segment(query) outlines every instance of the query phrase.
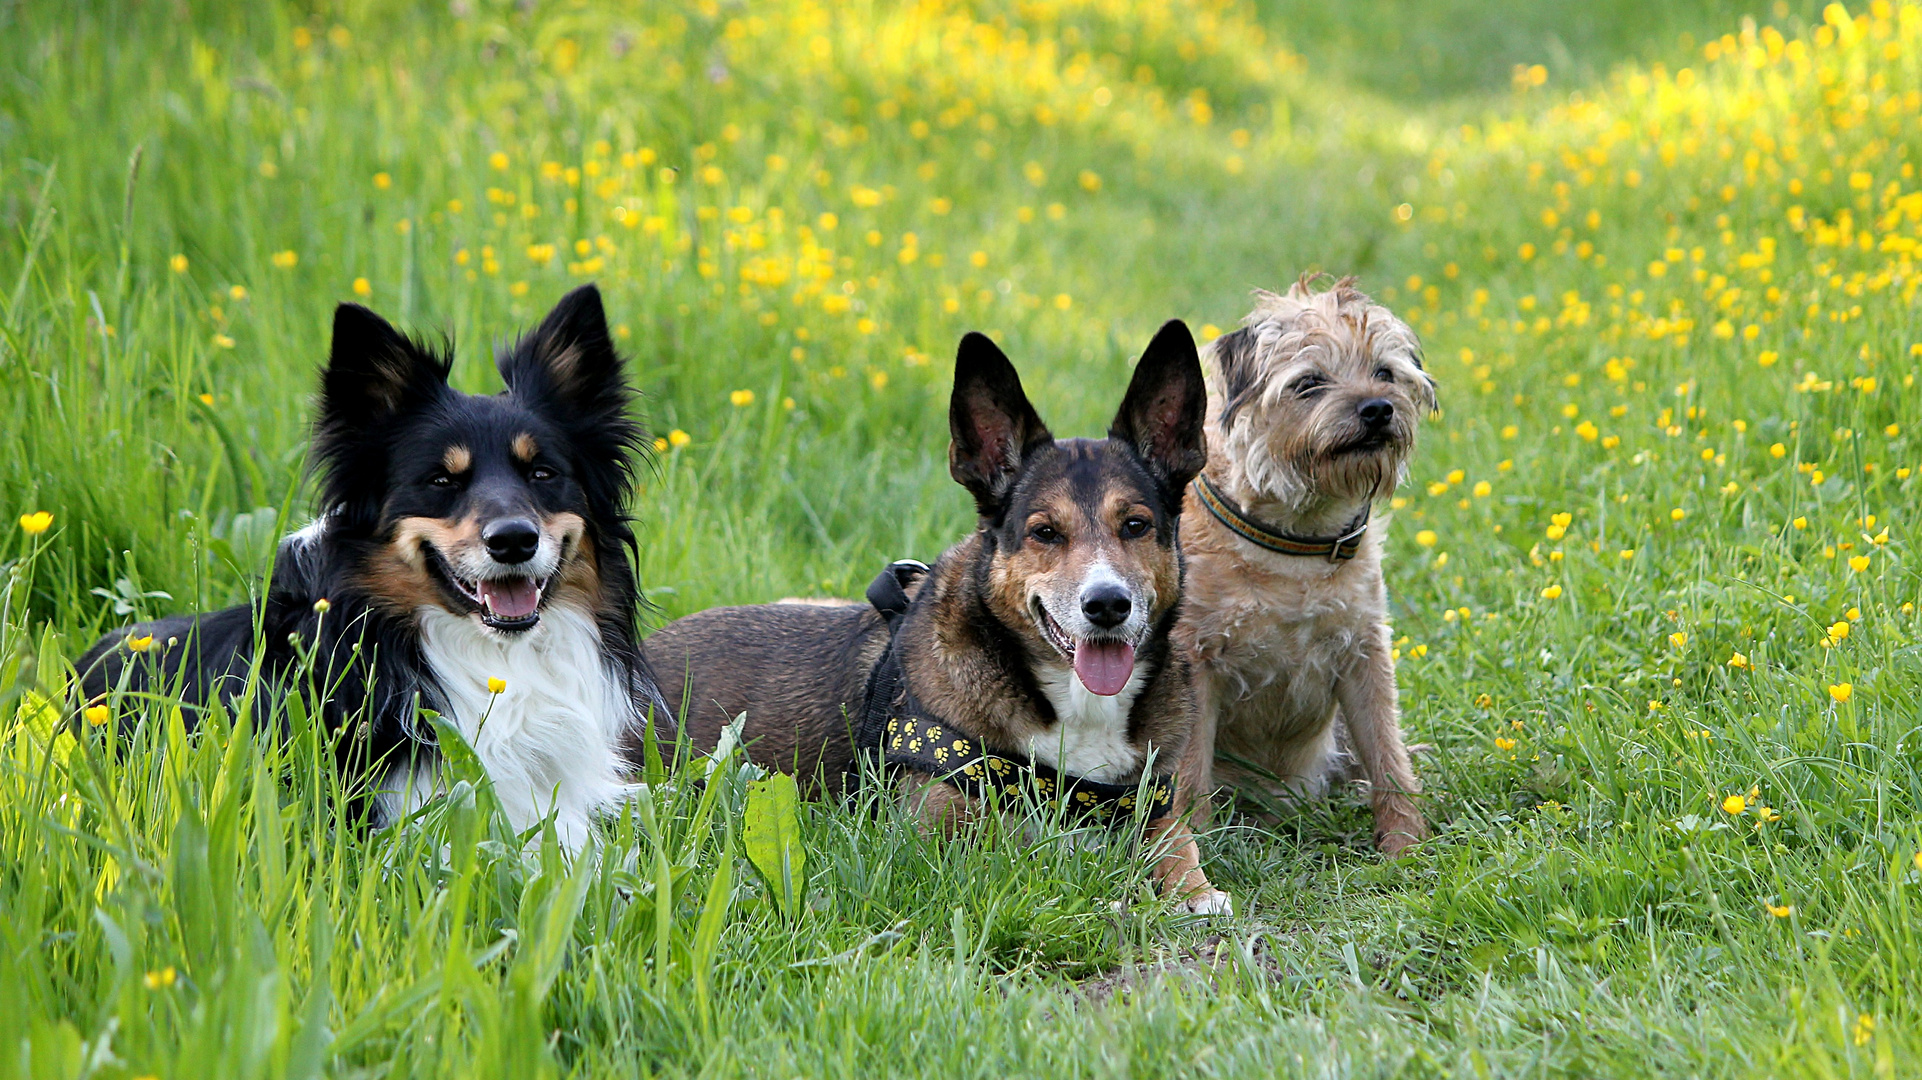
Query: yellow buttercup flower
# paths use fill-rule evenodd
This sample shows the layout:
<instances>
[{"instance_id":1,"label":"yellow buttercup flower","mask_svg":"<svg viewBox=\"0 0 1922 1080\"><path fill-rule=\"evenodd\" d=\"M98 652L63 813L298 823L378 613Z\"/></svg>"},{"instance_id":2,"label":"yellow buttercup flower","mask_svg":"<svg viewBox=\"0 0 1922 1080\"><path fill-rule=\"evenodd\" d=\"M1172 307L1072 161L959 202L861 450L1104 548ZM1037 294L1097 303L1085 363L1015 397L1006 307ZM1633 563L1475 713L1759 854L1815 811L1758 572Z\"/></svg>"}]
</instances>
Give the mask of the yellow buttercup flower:
<instances>
[{"instance_id":1,"label":"yellow buttercup flower","mask_svg":"<svg viewBox=\"0 0 1922 1080\"><path fill-rule=\"evenodd\" d=\"M1546 587L1542 590L1540 594L1542 598L1552 600L1560 598L1563 591L1561 585L1557 584Z\"/></svg>"},{"instance_id":2,"label":"yellow buttercup flower","mask_svg":"<svg viewBox=\"0 0 1922 1080\"><path fill-rule=\"evenodd\" d=\"M1765 908L1771 916L1778 918L1786 918L1794 914L1795 909L1793 905L1785 905L1765 904Z\"/></svg>"},{"instance_id":3,"label":"yellow buttercup flower","mask_svg":"<svg viewBox=\"0 0 1922 1080\"><path fill-rule=\"evenodd\" d=\"M143 984L151 991L173 986L177 979L176 970L171 965L161 969L147 972L143 977Z\"/></svg>"},{"instance_id":4,"label":"yellow buttercup flower","mask_svg":"<svg viewBox=\"0 0 1922 1080\"><path fill-rule=\"evenodd\" d=\"M84 711L84 718L90 725L98 727L107 723L111 718L110 709L105 705L94 705L87 707Z\"/></svg>"},{"instance_id":5,"label":"yellow buttercup flower","mask_svg":"<svg viewBox=\"0 0 1922 1080\"><path fill-rule=\"evenodd\" d=\"M1720 805L1722 810L1729 815L1741 815L1747 807L1747 801L1742 795L1730 795L1723 799Z\"/></svg>"},{"instance_id":6,"label":"yellow buttercup flower","mask_svg":"<svg viewBox=\"0 0 1922 1080\"><path fill-rule=\"evenodd\" d=\"M671 447L675 449L683 448L691 443L691 436L686 432L678 428L670 431L667 436L667 440Z\"/></svg>"},{"instance_id":7,"label":"yellow buttercup flower","mask_svg":"<svg viewBox=\"0 0 1922 1080\"><path fill-rule=\"evenodd\" d=\"M486 684L487 688L490 695L498 695L504 692L507 686L506 681L498 677L488 677Z\"/></svg>"},{"instance_id":8,"label":"yellow buttercup flower","mask_svg":"<svg viewBox=\"0 0 1922 1080\"><path fill-rule=\"evenodd\" d=\"M1752 665L1750 659L1744 654L1738 651L1733 653L1726 662L1727 666L1739 669L1751 669Z\"/></svg>"},{"instance_id":9,"label":"yellow buttercup flower","mask_svg":"<svg viewBox=\"0 0 1922 1080\"><path fill-rule=\"evenodd\" d=\"M129 635L124 641L129 650L138 653L145 653L151 648L154 638L152 634L141 636Z\"/></svg>"},{"instance_id":10,"label":"yellow buttercup flower","mask_svg":"<svg viewBox=\"0 0 1922 1080\"><path fill-rule=\"evenodd\" d=\"M1849 558L1848 563L1852 571L1857 572L1863 572L1867 570L1871 563L1871 557L1865 554Z\"/></svg>"},{"instance_id":11,"label":"yellow buttercup flower","mask_svg":"<svg viewBox=\"0 0 1922 1080\"><path fill-rule=\"evenodd\" d=\"M1668 639L1671 645L1676 648L1681 648L1686 646L1688 639L1688 635L1684 632L1677 631L1669 635Z\"/></svg>"},{"instance_id":12,"label":"yellow buttercup flower","mask_svg":"<svg viewBox=\"0 0 1922 1080\"><path fill-rule=\"evenodd\" d=\"M729 398L731 404L736 407L744 407L752 404L755 399L754 391L747 389L739 389L731 392Z\"/></svg>"},{"instance_id":13,"label":"yellow buttercup flower","mask_svg":"<svg viewBox=\"0 0 1922 1080\"><path fill-rule=\"evenodd\" d=\"M1837 703L1846 703L1852 698L1852 684L1844 682L1827 686L1829 696Z\"/></svg>"},{"instance_id":14,"label":"yellow buttercup flower","mask_svg":"<svg viewBox=\"0 0 1922 1080\"><path fill-rule=\"evenodd\" d=\"M19 519L20 528L32 537L45 533L53 522L53 516L50 512L38 511L22 515Z\"/></svg>"}]
</instances>

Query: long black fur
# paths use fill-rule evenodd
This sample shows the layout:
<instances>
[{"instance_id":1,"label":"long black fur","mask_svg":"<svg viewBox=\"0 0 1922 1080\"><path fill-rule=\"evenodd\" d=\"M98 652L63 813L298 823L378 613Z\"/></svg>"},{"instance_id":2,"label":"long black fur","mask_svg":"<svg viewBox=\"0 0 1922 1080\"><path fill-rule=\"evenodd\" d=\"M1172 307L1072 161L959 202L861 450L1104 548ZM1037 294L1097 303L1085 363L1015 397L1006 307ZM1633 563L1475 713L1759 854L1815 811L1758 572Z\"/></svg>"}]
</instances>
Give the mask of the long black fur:
<instances>
[{"instance_id":1,"label":"long black fur","mask_svg":"<svg viewBox=\"0 0 1922 1080\"><path fill-rule=\"evenodd\" d=\"M568 463L567 488L557 496L586 521L603 588L597 614L605 659L626 675L642 714L669 724L671 715L639 650L636 617L643 602L627 556L636 541L626 512L636 459L647 452L643 430L631 415L636 401L609 335L598 289L588 284L566 295L539 327L499 354L496 365L509 389L497 396L465 395L447 386L452 353L405 336L366 307L339 305L313 433L313 466L320 485L315 527L282 541L265 595L258 603L144 623L108 634L78 662L84 704L109 703L125 725L143 712L129 706L127 695L178 695L190 728L215 701L230 708L257 663L270 701L291 692L303 651L313 659L309 686L321 692L320 713L346 774L354 777L434 753L433 733L416 722L418 707L444 709L440 689L423 661L416 622L369 587L367 568L391 538L395 519L411 512L408 480L439 464L439 450L424 456L422 431L433 425L483 431L532 429ZM151 634L148 651L133 653L125 641Z\"/></svg>"}]
</instances>

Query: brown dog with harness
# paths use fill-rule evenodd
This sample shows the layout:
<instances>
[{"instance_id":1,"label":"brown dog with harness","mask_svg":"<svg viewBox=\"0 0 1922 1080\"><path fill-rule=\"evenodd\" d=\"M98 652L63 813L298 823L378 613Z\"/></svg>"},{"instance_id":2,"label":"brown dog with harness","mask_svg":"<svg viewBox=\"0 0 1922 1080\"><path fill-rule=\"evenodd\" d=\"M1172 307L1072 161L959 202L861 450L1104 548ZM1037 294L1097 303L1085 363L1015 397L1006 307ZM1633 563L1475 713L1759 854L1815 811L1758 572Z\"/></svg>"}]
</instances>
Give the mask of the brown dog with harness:
<instances>
[{"instance_id":1,"label":"brown dog with harness","mask_svg":"<svg viewBox=\"0 0 1922 1080\"><path fill-rule=\"evenodd\" d=\"M950 472L976 500L978 529L930 566L895 563L869 588L870 603L788 603L711 609L673 622L646 641L644 652L673 698L677 673L686 680L683 726L697 747L713 747L729 721L745 712L744 744L752 761L795 774L814 792L844 788L863 753L878 760L925 822L951 831L1013 787L1096 821L1145 816L1160 890L1198 913L1227 912L1231 902L1203 874L1195 840L1178 813L1173 773L1196 723L1189 669L1170 638L1179 613L1184 571L1178 538L1184 490L1204 464L1205 387L1194 342L1183 324L1170 321L1145 350L1106 440L1055 439L1032 407L1012 364L987 337L971 333L960 342L950 413Z\"/></svg>"}]
</instances>

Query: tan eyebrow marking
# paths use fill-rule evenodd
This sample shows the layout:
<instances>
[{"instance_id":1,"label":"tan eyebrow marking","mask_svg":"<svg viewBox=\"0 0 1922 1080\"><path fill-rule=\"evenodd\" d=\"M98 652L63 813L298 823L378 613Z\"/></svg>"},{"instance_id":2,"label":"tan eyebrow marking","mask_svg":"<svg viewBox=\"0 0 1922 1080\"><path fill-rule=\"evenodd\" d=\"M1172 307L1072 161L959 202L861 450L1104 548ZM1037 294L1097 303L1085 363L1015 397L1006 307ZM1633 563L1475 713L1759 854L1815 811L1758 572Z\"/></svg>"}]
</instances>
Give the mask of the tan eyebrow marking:
<instances>
[{"instance_id":1,"label":"tan eyebrow marking","mask_svg":"<svg viewBox=\"0 0 1922 1080\"><path fill-rule=\"evenodd\" d=\"M456 474L466 472L472 464L472 455L468 448L459 444L449 445L444 452L443 459L443 466L448 473Z\"/></svg>"},{"instance_id":2,"label":"tan eyebrow marking","mask_svg":"<svg viewBox=\"0 0 1922 1080\"><path fill-rule=\"evenodd\" d=\"M529 433L523 432L515 437L511 444L511 449L515 456L524 462L532 462L538 451L538 446L533 436Z\"/></svg>"}]
</instances>

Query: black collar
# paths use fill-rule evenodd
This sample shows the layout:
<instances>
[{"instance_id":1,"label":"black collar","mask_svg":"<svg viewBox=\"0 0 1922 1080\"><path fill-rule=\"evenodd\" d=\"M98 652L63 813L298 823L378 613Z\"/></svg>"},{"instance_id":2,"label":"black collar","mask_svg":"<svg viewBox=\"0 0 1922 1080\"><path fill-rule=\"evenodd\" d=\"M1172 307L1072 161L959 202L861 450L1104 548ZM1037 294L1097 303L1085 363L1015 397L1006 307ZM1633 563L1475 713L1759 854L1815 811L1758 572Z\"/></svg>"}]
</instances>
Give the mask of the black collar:
<instances>
[{"instance_id":1,"label":"black collar","mask_svg":"<svg viewBox=\"0 0 1922 1080\"><path fill-rule=\"evenodd\" d=\"M1355 558L1368 527L1372 506L1364 505L1361 513L1340 535L1330 538L1304 538L1285 533L1249 515L1230 497L1218 489L1208 477L1198 474L1192 486L1201 505L1224 526L1248 542L1269 551L1288 555L1327 558L1331 563Z\"/></svg>"},{"instance_id":2,"label":"black collar","mask_svg":"<svg viewBox=\"0 0 1922 1080\"><path fill-rule=\"evenodd\" d=\"M876 751L887 768L924 773L978 797L991 789L1026 788L1045 802L1063 802L1072 814L1110 823L1131 818L1138 804L1145 808L1148 821L1173 812L1174 778L1168 775L1145 777L1139 783L1111 784L1063 773L1043 763L999 752L952 726L919 702L909 689L897 646L900 621L909 604L906 588L928 572L926 565L906 559L889 565L867 589L867 598L889 624L890 644L871 672L856 741L857 757Z\"/></svg>"}]
</instances>

